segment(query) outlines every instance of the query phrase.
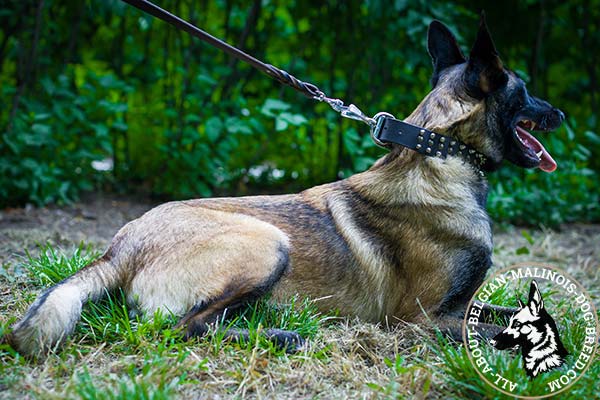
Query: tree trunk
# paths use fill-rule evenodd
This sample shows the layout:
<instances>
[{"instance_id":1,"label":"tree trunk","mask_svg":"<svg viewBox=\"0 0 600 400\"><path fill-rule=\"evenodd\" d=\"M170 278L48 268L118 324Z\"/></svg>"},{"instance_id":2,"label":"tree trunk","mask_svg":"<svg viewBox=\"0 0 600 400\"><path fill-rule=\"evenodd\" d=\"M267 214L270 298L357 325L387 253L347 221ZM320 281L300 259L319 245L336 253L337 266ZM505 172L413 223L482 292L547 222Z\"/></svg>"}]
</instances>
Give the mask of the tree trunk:
<instances>
[{"instance_id":1,"label":"tree trunk","mask_svg":"<svg viewBox=\"0 0 600 400\"><path fill-rule=\"evenodd\" d=\"M31 52L25 61L24 70L21 81L14 96L11 110L8 122L7 130L10 132L12 128L17 111L19 106L20 100L27 86L30 81L36 56L40 33L42 20L42 13L44 5L44 0L40 0L36 11L36 15L33 39L32 38Z\"/></svg>"}]
</instances>

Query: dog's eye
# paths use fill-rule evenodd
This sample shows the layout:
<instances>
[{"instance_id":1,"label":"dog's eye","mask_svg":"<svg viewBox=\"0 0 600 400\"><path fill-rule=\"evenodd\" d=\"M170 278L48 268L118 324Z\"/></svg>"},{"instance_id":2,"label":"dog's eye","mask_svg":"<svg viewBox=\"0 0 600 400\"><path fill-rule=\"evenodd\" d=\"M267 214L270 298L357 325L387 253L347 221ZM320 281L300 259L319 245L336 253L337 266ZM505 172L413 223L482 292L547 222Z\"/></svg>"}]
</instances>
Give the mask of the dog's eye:
<instances>
[{"instance_id":1,"label":"dog's eye","mask_svg":"<svg viewBox=\"0 0 600 400\"><path fill-rule=\"evenodd\" d=\"M513 324L513 328L516 329L518 329L521 325L521 323L517 321L516 320Z\"/></svg>"}]
</instances>

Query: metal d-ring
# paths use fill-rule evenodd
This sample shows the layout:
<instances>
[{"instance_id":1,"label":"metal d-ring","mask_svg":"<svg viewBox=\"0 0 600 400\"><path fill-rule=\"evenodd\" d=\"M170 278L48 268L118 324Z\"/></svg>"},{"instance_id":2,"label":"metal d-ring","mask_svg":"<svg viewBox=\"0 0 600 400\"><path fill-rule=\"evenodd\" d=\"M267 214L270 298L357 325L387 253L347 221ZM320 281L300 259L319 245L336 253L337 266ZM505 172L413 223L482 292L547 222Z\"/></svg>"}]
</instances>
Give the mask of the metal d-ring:
<instances>
[{"instance_id":1,"label":"metal d-ring","mask_svg":"<svg viewBox=\"0 0 600 400\"><path fill-rule=\"evenodd\" d=\"M371 137L375 144L383 148L389 148L391 144L383 142L379 139L379 135L385 118L389 118L396 119L392 114L385 112L379 112L372 117L373 124L369 124L371 128L370 133Z\"/></svg>"}]
</instances>

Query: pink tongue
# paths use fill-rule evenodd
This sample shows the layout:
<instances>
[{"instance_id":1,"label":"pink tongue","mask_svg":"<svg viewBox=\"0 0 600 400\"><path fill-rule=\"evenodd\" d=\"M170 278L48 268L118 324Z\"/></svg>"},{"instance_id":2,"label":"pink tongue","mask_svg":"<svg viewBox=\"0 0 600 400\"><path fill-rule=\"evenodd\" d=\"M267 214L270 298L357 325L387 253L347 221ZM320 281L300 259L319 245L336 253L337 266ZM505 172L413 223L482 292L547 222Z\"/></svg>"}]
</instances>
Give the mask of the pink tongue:
<instances>
[{"instance_id":1,"label":"pink tongue","mask_svg":"<svg viewBox=\"0 0 600 400\"><path fill-rule=\"evenodd\" d=\"M549 173L554 171L557 167L557 164L541 143L532 135L524 129L518 126L516 127L517 133L520 138L526 145L528 147L533 150L536 154L542 151L542 153L540 156L540 163L538 167L542 170Z\"/></svg>"}]
</instances>

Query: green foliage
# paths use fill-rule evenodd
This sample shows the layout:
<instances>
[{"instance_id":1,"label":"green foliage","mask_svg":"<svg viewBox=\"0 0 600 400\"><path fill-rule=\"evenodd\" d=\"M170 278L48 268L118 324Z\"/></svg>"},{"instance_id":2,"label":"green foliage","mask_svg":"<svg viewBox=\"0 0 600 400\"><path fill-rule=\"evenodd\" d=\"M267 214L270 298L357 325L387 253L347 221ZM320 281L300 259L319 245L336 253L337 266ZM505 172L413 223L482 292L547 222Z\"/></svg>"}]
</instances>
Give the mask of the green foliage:
<instances>
[{"instance_id":1,"label":"green foliage","mask_svg":"<svg viewBox=\"0 0 600 400\"><path fill-rule=\"evenodd\" d=\"M358 122L343 120L325 105L310 101L219 51L119 1L10 0L0 5L0 81L3 106L0 110L0 208L9 205L61 203L75 199L83 191L106 188L129 192L142 191L168 198L293 191L365 170L383 152L370 141L367 128ZM559 163L559 169L551 175L509 167L491 176L490 212L496 220L530 224L555 224L567 221L597 221L600 161L598 128L600 59L592 50L600 44L599 7L588 7L584 1L550 3L537 0L513 3L452 1L340 2L330 1L307 7L306 2L240 1L168 0L160 5L252 54L322 88L329 95L358 105L369 115L386 110L400 117L408 115L429 90L430 60L425 48L427 26L434 17L452 26L462 45L470 44L476 32L478 13L483 8L504 61L528 79L531 92L549 99L570 116L572 126L542 139Z\"/></svg>"},{"instance_id":2,"label":"green foliage","mask_svg":"<svg viewBox=\"0 0 600 400\"><path fill-rule=\"evenodd\" d=\"M98 76L87 70L80 84L76 84L75 71L70 71L68 75L61 74L55 79L47 77L40 80L40 91L29 97L20 99L20 110L12 122L12 129L4 133L0 142L0 151L3 155L0 159L0 204L18 204L28 201L41 205L53 202L66 202L72 200L83 190L91 190L97 184L105 180L107 176L93 169L91 162L102 158L111 148L110 132L123 132L128 129L121 118L128 105L110 98L115 90L129 89L126 85L112 75ZM10 87L3 89L5 97Z\"/></svg>"}]
</instances>

